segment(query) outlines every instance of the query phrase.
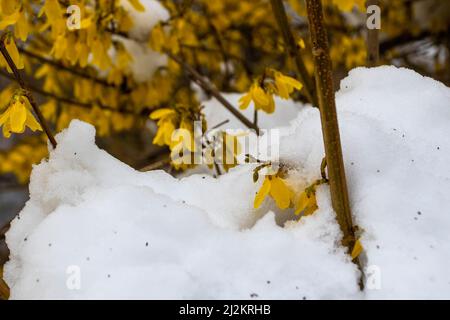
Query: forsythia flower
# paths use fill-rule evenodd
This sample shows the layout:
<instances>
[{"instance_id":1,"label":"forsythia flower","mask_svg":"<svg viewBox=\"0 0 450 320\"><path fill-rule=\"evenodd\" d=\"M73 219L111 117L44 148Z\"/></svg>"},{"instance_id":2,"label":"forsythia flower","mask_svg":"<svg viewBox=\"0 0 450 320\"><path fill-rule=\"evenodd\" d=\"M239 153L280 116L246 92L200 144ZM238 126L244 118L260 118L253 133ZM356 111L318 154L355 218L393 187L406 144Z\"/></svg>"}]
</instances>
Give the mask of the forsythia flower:
<instances>
[{"instance_id":1,"label":"forsythia flower","mask_svg":"<svg viewBox=\"0 0 450 320\"><path fill-rule=\"evenodd\" d=\"M0 116L0 126L3 126L3 133L5 137L9 138L12 132L17 133L23 133L28 126L32 131L42 130L40 124L36 120L30 110L28 106L27 107L28 102L25 97L21 96L14 96L9 106L5 112Z\"/></svg>"},{"instance_id":2,"label":"forsythia flower","mask_svg":"<svg viewBox=\"0 0 450 320\"><path fill-rule=\"evenodd\" d=\"M153 140L153 143L161 146L166 145L171 145L172 139L172 132L176 129L175 125L176 115L177 117L175 110L167 108L163 108L155 111L151 113L150 118L153 120L158 120L157 124L158 126L158 130Z\"/></svg>"},{"instance_id":3,"label":"forsythia flower","mask_svg":"<svg viewBox=\"0 0 450 320\"><path fill-rule=\"evenodd\" d=\"M251 87L248 93L242 97L239 101L240 105L240 109L246 109L253 100L256 110L262 110L268 113L274 113L275 107L273 96L270 94L265 92L263 88L262 89L256 81Z\"/></svg>"},{"instance_id":4,"label":"forsythia flower","mask_svg":"<svg viewBox=\"0 0 450 320\"><path fill-rule=\"evenodd\" d=\"M333 0L333 2L340 10L345 11L350 11L356 6L360 11L364 11L365 7L365 0Z\"/></svg>"},{"instance_id":5,"label":"forsythia flower","mask_svg":"<svg viewBox=\"0 0 450 320\"><path fill-rule=\"evenodd\" d=\"M293 196L293 193L289 186L286 184L285 180L280 177L276 175L267 175L260 189L257 193L254 200L254 209L258 208L263 202L267 195L270 195L275 201L277 205L280 209L284 209L288 208L291 204L291 200Z\"/></svg>"},{"instance_id":6,"label":"forsythia flower","mask_svg":"<svg viewBox=\"0 0 450 320\"><path fill-rule=\"evenodd\" d=\"M286 76L279 72L275 72L275 84L277 88L278 94L281 98L286 99L288 99L290 94L294 91L294 88L298 90L301 90L303 86L300 82L293 78L288 76Z\"/></svg>"},{"instance_id":7,"label":"forsythia flower","mask_svg":"<svg viewBox=\"0 0 450 320\"><path fill-rule=\"evenodd\" d=\"M273 94L276 94L284 99L288 99L290 94L295 90L293 89L301 90L303 86L300 82L293 78L282 74L281 72L271 69L267 69L262 77L253 83L248 93L241 97L239 104L240 109L244 109L248 108L249 104L253 101L256 110L262 110L268 113L273 113L275 109Z\"/></svg>"},{"instance_id":8,"label":"forsythia flower","mask_svg":"<svg viewBox=\"0 0 450 320\"><path fill-rule=\"evenodd\" d=\"M24 63L22 58L20 55L17 47L13 37L10 35L6 37L5 42L5 47L9 54L15 65L18 69L23 69L24 67ZM0 54L0 66L6 66L8 72L12 74L12 71L9 66L3 55Z\"/></svg>"},{"instance_id":9,"label":"forsythia flower","mask_svg":"<svg viewBox=\"0 0 450 320\"><path fill-rule=\"evenodd\" d=\"M363 247L360 241L360 239L359 239L356 241L351 253L352 260L356 258L360 255L363 250Z\"/></svg>"},{"instance_id":10,"label":"forsythia flower","mask_svg":"<svg viewBox=\"0 0 450 320\"><path fill-rule=\"evenodd\" d=\"M1 12L6 15L11 15L15 13L20 7L20 5L21 5L19 0L1 0L0 3Z\"/></svg>"},{"instance_id":11,"label":"forsythia flower","mask_svg":"<svg viewBox=\"0 0 450 320\"><path fill-rule=\"evenodd\" d=\"M303 192L301 193L299 198L296 204L296 208L295 213L297 215L303 212L303 216L307 216L312 214L318 208L315 194L315 190L313 187L312 189L308 188Z\"/></svg>"}]
</instances>

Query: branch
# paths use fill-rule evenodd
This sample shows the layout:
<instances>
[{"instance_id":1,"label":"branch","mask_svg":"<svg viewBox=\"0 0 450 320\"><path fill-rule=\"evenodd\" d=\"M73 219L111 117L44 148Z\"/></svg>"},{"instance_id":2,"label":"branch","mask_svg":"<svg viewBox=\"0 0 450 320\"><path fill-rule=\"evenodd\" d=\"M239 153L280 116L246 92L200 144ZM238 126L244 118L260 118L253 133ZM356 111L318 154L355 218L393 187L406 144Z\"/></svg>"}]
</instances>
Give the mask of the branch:
<instances>
[{"instance_id":1,"label":"branch","mask_svg":"<svg viewBox=\"0 0 450 320\"><path fill-rule=\"evenodd\" d=\"M250 121L229 102L225 99L221 93L211 84L207 81L192 67L184 61L179 57L175 55L168 51L164 52L173 60L181 66L184 70L190 74L192 78L205 92L210 94L214 97L229 111L247 127L255 130L258 135L259 133L259 127Z\"/></svg>"},{"instance_id":2,"label":"branch","mask_svg":"<svg viewBox=\"0 0 450 320\"><path fill-rule=\"evenodd\" d=\"M307 11L310 30L315 68L315 74L321 119L328 174L332 204L333 208L336 213L337 219L343 234L342 244L347 247L350 253L356 242L349 201L341 144L335 101L335 94L334 90L332 69L327 36L323 20L322 5L320 0L306 0Z\"/></svg>"},{"instance_id":3,"label":"branch","mask_svg":"<svg viewBox=\"0 0 450 320\"><path fill-rule=\"evenodd\" d=\"M287 16L282 0L271 0L271 5L278 25L280 29L289 55L295 62L297 69L298 76L304 85L304 91L306 96L311 104L318 107L317 99L315 95L314 85L308 73L303 60L300 54L300 52L290 28Z\"/></svg>"},{"instance_id":4,"label":"branch","mask_svg":"<svg viewBox=\"0 0 450 320\"><path fill-rule=\"evenodd\" d=\"M101 85L121 90L121 88L116 86L113 84L107 82L106 80L97 78L86 73L80 71L76 69L68 67L61 63L41 56L26 49L19 46L19 51L24 54L41 62L48 64L57 68L71 73L78 76L95 82Z\"/></svg>"},{"instance_id":5,"label":"branch","mask_svg":"<svg viewBox=\"0 0 450 320\"><path fill-rule=\"evenodd\" d=\"M450 27L445 31L434 33L428 30L424 30L419 33L414 35L409 33L403 33L397 36L384 41L380 43L380 54L384 54L388 51L398 46L404 45L413 42L422 40L428 37L433 37L447 39L450 32Z\"/></svg>"},{"instance_id":6,"label":"branch","mask_svg":"<svg viewBox=\"0 0 450 320\"><path fill-rule=\"evenodd\" d=\"M25 83L22 78L20 73L8 52L5 46L4 42L8 33L4 33L0 39L0 50L5 59L13 73L15 78L19 85L24 91L25 96L27 97L43 129L51 143L54 149L55 147L56 149L57 143L47 124L45 119L42 113L34 99L30 91L29 92ZM10 41L14 41L13 39Z\"/></svg>"},{"instance_id":7,"label":"branch","mask_svg":"<svg viewBox=\"0 0 450 320\"><path fill-rule=\"evenodd\" d=\"M88 109L92 109L92 104L88 103L84 103L74 100L70 98L59 96L53 93L44 90L32 85L28 85L29 90L38 94L44 96L57 100L60 102L79 107ZM120 113L133 115L147 117L154 108L148 108L144 109L139 113L133 111L127 110L122 110L111 107L100 103L101 102L96 102L96 105L101 109ZM0 71L0 75L11 80L16 80L13 76L1 70Z\"/></svg>"},{"instance_id":8,"label":"branch","mask_svg":"<svg viewBox=\"0 0 450 320\"><path fill-rule=\"evenodd\" d=\"M170 156L166 156L166 157L148 165L144 167L139 169L138 171L143 172L145 172L153 170L161 169L170 164L171 158L170 160Z\"/></svg>"}]
</instances>

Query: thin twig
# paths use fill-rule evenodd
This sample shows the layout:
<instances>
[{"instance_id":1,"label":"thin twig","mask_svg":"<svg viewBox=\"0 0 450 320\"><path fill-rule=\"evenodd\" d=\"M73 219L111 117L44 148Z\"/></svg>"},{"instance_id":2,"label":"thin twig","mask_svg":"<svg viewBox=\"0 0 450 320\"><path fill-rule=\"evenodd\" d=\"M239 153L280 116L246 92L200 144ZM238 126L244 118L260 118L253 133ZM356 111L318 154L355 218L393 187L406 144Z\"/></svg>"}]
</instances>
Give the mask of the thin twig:
<instances>
[{"instance_id":1,"label":"thin twig","mask_svg":"<svg viewBox=\"0 0 450 320\"><path fill-rule=\"evenodd\" d=\"M305 64L300 54L300 52L290 28L286 12L282 0L271 0L271 5L278 25L281 31L285 44L288 54L295 62L297 69L298 76L304 85L304 91L305 95L311 104L318 106L318 102L316 97L315 92L314 84L306 69Z\"/></svg>"},{"instance_id":2,"label":"thin twig","mask_svg":"<svg viewBox=\"0 0 450 320\"><path fill-rule=\"evenodd\" d=\"M171 158L170 160L170 156L168 156L164 158L148 165L138 170L141 172L145 172L153 170L161 169L166 166L170 164Z\"/></svg>"},{"instance_id":3,"label":"thin twig","mask_svg":"<svg viewBox=\"0 0 450 320\"><path fill-rule=\"evenodd\" d=\"M47 124L45 119L42 113L34 99L30 91L28 91L27 87L20 73L11 57L8 52L5 46L5 40L8 33L4 33L0 39L0 50L5 59L13 73L15 78L19 85L24 91L24 95L28 98L29 102L33 109L43 129L51 143L54 149L55 147L56 149L57 143ZM12 38L11 41L15 41Z\"/></svg>"},{"instance_id":4,"label":"thin twig","mask_svg":"<svg viewBox=\"0 0 450 320\"><path fill-rule=\"evenodd\" d=\"M192 78L206 93L210 94L214 97L229 111L247 127L255 130L258 135L259 133L259 127L250 121L229 102L223 96L218 90L192 67L176 55L175 55L168 51L165 53L173 60L181 66L185 71L189 73Z\"/></svg>"},{"instance_id":5,"label":"thin twig","mask_svg":"<svg viewBox=\"0 0 450 320\"><path fill-rule=\"evenodd\" d=\"M97 78L86 73L73 68L68 67L61 63L57 61L52 60L39 55L24 48L18 47L19 51L25 55L35 59L41 62L52 66L56 68L73 74L78 76L92 81L107 87L115 88L116 89L121 90L121 88L113 84L107 82L106 80Z\"/></svg>"},{"instance_id":6,"label":"thin twig","mask_svg":"<svg viewBox=\"0 0 450 320\"><path fill-rule=\"evenodd\" d=\"M213 130L218 128L230 122L230 120L228 119L226 120L225 120L217 124L209 129L209 130Z\"/></svg>"},{"instance_id":7,"label":"thin twig","mask_svg":"<svg viewBox=\"0 0 450 320\"><path fill-rule=\"evenodd\" d=\"M87 109L92 109L93 104L80 102L69 98L57 95L51 92L49 92L32 85L28 85L29 90L43 96L54 99L60 102L79 107ZM117 109L113 107L103 104L99 102L95 102L96 106L103 110L125 114L146 117L153 111L153 108L145 108L139 113L130 110L122 109ZM11 80L15 80L15 77L7 73L0 70L0 75Z\"/></svg>"}]
</instances>

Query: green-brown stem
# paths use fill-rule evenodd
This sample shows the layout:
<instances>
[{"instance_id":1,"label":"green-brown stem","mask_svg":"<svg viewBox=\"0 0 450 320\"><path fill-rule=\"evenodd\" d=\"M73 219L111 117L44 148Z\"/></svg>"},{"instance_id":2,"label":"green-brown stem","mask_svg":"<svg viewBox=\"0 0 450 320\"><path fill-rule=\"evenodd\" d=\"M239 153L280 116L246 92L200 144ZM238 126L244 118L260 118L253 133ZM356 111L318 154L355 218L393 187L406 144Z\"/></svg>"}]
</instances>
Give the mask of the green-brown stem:
<instances>
[{"instance_id":1,"label":"green-brown stem","mask_svg":"<svg viewBox=\"0 0 450 320\"><path fill-rule=\"evenodd\" d=\"M331 196L332 206L336 213L338 222L343 233L343 238L342 242L351 252L355 243L355 239L344 167L335 101L335 96L333 82L331 60L329 54L328 40L323 21L322 5L320 0L306 0L307 10L315 68L316 85L321 118L322 128Z\"/></svg>"}]
</instances>

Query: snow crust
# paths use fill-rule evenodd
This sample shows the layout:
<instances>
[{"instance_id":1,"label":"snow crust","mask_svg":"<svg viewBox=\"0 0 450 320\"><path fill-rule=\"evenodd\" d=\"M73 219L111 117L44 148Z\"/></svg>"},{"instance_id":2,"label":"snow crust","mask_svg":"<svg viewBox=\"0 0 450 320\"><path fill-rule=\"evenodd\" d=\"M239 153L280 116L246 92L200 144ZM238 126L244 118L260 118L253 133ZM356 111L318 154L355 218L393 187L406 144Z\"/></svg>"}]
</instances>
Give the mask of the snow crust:
<instances>
[{"instance_id":1,"label":"snow crust","mask_svg":"<svg viewBox=\"0 0 450 320\"><path fill-rule=\"evenodd\" d=\"M5 237L12 254L5 268L5 278L10 286L13 299L61 298L66 299L122 298L229 299L371 299L450 298L450 195L450 173L447 168L450 158L450 89L438 82L406 69L385 66L371 69L355 68L342 82L336 98L351 205L355 223L359 226L364 251L361 258L366 277L366 289L361 292L358 287L360 273L339 242L341 235L331 207L328 186L320 186L317 194L319 209L314 215L280 225L279 214L269 198L258 211L252 208L254 195L262 182L252 183L253 165L242 165L217 179L207 175L195 174L178 180L161 171L139 173L95 146L95 128L75 120L68 129L58 135L58 148L50 153L50 158L34 168L30 185L31 197ZM320 176L320 164L324 154L318 109L283 101L278 107L274 125L267 116L261 126L280 129L280 159L292 166L290 183L305 187ZM209 101L205 109L209 122L230 119L217 102ZM68 267L80 268L80 290L70 290Z\"/></svg>"}]
</instances>

